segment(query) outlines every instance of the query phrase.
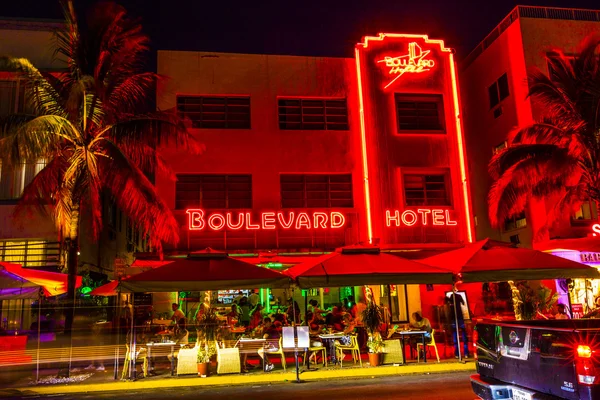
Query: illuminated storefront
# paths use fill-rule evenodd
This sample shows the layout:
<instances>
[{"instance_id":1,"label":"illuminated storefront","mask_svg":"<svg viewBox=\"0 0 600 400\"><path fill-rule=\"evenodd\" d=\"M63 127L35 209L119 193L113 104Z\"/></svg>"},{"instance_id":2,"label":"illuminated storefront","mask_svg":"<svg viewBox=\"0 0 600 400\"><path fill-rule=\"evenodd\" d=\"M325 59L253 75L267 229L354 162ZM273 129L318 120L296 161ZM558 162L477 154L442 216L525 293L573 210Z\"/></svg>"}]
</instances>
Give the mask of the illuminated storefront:
<instances>
[{"instance_id":1,"label":"illuminated storefront","mask_svg":"<svg viewBox=\"0 0 600 400\"><path fill-rule=\"evenodd\" d=\"M191 123L193 133L207 148L201 156L183 155L165 148L163 154L177 175L177 181L158 175L157 188L174 211L182 227L179 247L166 250L176 255L211 247L262 265L277 265L281 269L342 246L371 243L389 251L417 258L473 240L456 68L452 50L424 35L382 34L365 38L355 47L354 58L330 58L159 51L159 72L169 76L165 92L176 94L157 98L160 109L174 108ZM442 301L417 285L392 285L374 288L376 297L389 308L393 320L406 321L411 311L428 308ZM359 297L359 288L323 288L304 292L306 299L315 299L325 306L335 304L350 296ZM261 293L261 299L271 298L274 306L287 300L288 293Z\"/></svg>"}]
</instances>

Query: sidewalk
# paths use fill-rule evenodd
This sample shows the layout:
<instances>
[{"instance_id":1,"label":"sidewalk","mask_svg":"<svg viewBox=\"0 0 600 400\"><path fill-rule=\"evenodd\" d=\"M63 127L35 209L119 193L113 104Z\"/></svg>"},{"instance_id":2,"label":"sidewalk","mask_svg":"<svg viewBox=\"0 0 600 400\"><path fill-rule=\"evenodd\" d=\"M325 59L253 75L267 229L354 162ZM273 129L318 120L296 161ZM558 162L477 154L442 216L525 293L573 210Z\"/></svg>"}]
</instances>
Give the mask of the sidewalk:
<instances>
[{"instance_id":1,"label":"sidewalk","mask_svg":"<svg viewBox=\"0 0 600 400\"><path fill-rule=\"evenodd\" d=\"M207 378L200 378L196 376L186 376L178 377L162 376L146 378L135 381L119 381L95 383L90 379L84 382L66 385L58 385L38 386L34 385L14 387L0 391L0 397L30 395L49 395L114 391L129 390L139 390L161 388L191 387L235 385L272 384L290 382L296 379L295 369L291 368L286 372L278 372L264 373L260 372L247 374L213 375ZM426 364L411 363L401 366L355 367L351 366L342 368L336 367L324 368L301 372L300 379L304 381L314 381L334 378L338 379L369 378L396 375L443 373L475 370L475 363L471 360L465 364L454 361L444 361L440 363L431 362Z\"/></svg>"}]
</instances>

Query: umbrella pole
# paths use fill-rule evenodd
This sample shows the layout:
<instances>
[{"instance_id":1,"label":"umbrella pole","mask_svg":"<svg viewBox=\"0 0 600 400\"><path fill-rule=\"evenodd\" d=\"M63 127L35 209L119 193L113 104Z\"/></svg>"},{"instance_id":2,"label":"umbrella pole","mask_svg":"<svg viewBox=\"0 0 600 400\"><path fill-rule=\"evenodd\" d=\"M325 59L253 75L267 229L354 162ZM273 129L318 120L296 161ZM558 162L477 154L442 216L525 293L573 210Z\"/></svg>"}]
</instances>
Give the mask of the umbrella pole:
<instances>
[{"instance_id":1,"label":"umbrella pole","mask_svg":"<svg viewBox=\"0 0 600 400\"><path fill-rule=\"evenodd\" d=\"M36 383L39 382L39 376L40 352L41 330L41 304L43 297L41 290L39 294L38 305L38 309L37 330L37 334L38 338L37 342L36 359Z\"/></svg>"},{"instance_id":2,"label":"umbrella pole","mask_svg":"<svg viewBox=\"0 0 600 400\"><path fill-rule=\"evenodd\" d=\"M457 293L456 288L456 284L453 284L453 295L454 315L456 331L456 339L458 354L459 362L462 362L461 344L460 341L460 334L459 330L460 330L458 322L458 314L456 302L456 297Z\"/></svg>"},{"instance_id":3,"label":"umbrella pole","mask_svg":"<svg viewBox=\"0 0 600 400\"><path fill-rule=\"evenodd\" d=\"M120 332L120 323L121 315L120 317L121 309L121 291L120 286L117 293L117 300L116 304L117 310L116 314L117 318L116 319L116 325L117 329L116 334L115 359L114 366L114 380L118 379L119 360Z\"/></svg>"},{"instance_id":4,"label":"umbrella pole","mask_svg":"<svg viewBox=\"0 0 600 400\"><path fill-rule=\"evenodd\" d=\"M134 306L135 293L132 293L131 296L132 309L131 314L131 326L130 349L130 360L129 377L132 381L136 379L136 344L135 319L135 304Z\"/></svg>"}]
</instances>

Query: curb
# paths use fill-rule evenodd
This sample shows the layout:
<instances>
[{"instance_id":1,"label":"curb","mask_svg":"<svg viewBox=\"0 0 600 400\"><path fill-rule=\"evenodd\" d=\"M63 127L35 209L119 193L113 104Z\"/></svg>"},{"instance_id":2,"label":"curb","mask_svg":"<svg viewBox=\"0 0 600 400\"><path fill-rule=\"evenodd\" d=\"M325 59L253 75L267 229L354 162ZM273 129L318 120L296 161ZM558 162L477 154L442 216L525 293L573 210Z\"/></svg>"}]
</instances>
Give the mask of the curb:
<instances>
[{"instance_id":1,"label":"curb","mask_svg":"<svg viewBox=\"0 0 600 400\"><path fill-rule=\"evenodd\" d=\"M230 375L213 376L207 379L192 377L169 378L165 379L116 382L103 383L48 386L33 386L0 390L0 397L20 395L47 395L102 392L130 390L159 389L185 387L203 387L257 384L274 384L295 381L296 376L295 372L287 372L264 374L240 375L236 374ZM433 363L426 365L382 366L373 368L369 367L312 371L305 371L300 374L300 378L304 381L315 381L333 378L339 379L370 378L398 375L405 375L470 371L475 371L475 363L469 363L464 364L458 363L444 364Z\"/></svg>"}]
</instances>

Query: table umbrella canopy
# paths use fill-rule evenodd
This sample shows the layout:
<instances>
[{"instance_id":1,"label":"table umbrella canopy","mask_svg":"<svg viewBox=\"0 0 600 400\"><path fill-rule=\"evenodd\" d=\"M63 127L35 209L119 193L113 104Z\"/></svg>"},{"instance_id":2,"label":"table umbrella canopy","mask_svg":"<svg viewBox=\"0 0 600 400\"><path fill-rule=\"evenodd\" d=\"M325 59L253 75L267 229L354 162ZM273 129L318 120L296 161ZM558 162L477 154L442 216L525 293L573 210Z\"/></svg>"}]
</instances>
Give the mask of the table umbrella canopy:
<instances>
[{"instance_id":1,"label":"table umbrella canopy","mask_svg":"<svg viewBox=\"0 0 600 400\"><path fill-rule=\"evenodd\" d=\"M115 280L108 283L98 287L92 290L89 294L95 296L115 296L118 294L117 290L119 281Z\"/></svg>"},{"instance_id":2,"label":"table umbrella canopy","mask_svg":"<svg viewBox=\"0 0 600 400\"><path fill-rule=\"evenodd\" d=\"M214 290L227 290L253 287L270 288L279 288L290 287L290 278L278 272L250 264L230 257L225 253L211 251L199 254L190 254L187 258L179 259L160 267L126 278L120 282L120 288L133 292L162 292L185 291Z\"/></svg>"},{"instance_id":3,"label":"table umbrella canopy","mask_svg":"<svg viewBox=\"0 0 600 400\"><path fill-rule=\"evenodd\" d=\"M25 281L30 282L24 286L30 288L34 286L37 288L42 287L46 296L54 296L62 294L67 291L67 284L68 276L65 274L43 271L29 268L24 268L20 265L3 262L0 262L0 268L3 272L18 277L23 283ZM76 287L81 287L82 278L78 275L76 282ZM0 281L0 288L14 288L15 286L3 286L4 281ZM14 282L16 286L20 283ZM4 277L8 277L5 273Z\"/></svg>"},{"instance_id":4,"label":"table umbrella canopy","mask_svg":"<svg viewBox=\"0 0 600 400\"><path fill-rule=\"evenodd\" d=\"M6 270L4 266L9 263L0 263L0 300L25 299L39 298L40 286L33 283Z\"/></svg>"},{"instance_id":5,"label":"table umbrella canopy","mask_svg":"<svg viewBox=\"0 0 600 400\"><path fill-rule=\"evenodd\" d=\"M573 261L535 250L517 247L512 244L485 239L465 246L465 247L421 260L419 261L428 265L451 270L463 282L495 282L513 280L532 280L566 278L600 278L600 275L596 269Z\"/></svg>"},{"instance_id":6,"label":"table umbrella canopy","mask_svg":"<svg viewBox=\"0 0 600 400\"><path fill-rule=\"evenodd\" d=\"M333 286L341 286L395 284L451 284L453 278L451 273L447 270L429 266L397 256L385 253L381 253L379 248L343 248L331 253L297 265L284 272L297 282L300 287L309 288Z\"/></svg>"}]
</instances>

